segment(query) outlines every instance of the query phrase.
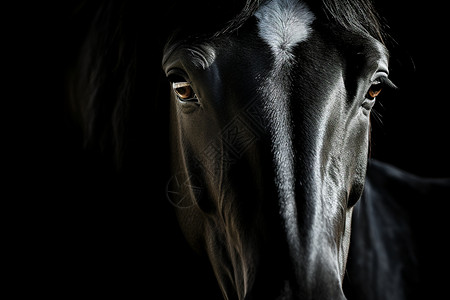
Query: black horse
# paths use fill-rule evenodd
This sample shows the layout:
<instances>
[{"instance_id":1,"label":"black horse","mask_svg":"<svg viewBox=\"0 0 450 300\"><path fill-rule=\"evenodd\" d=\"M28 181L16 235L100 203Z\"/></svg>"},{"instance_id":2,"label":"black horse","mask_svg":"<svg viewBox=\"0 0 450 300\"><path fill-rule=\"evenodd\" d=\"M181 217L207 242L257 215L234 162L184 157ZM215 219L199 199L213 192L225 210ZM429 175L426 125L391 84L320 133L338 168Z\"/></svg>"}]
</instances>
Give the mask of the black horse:
<instances>
[{"instance_id":1,"label":"black horse","mask_svg":"<svg viewBox=\"0 0 450 300\"><path fill-rule=\"evenodd\" d=\"M249 0L245 1L171 1L160 16L147 17L148 8L138 3L105 2L97 11L81 51L79 62L71 74L69 86L70 103L73 114L82 126L87 147L99 147L103 152L90 161L96 165L99 157L113 157L124 175L115 180L129 190L142 185L143 166L157 159L169 172L147 184L163 193L178 219L178 225L169 224L154 239L173 248L157 253L173 263L156 273L183 279L183 291L167 290L167 298L189 294L198 299L220 297L227 299L345 299L343 287L345 281L346 297L358 299L405 299L413 297L420 282L414 214L409 212L410 204L403 198L418 199L447 195L449 182L422 180L377 162L373 162L366 178L369 153L371 111L380 93L395 86L389 78L389 54L384 42L386 38L371 2L366 0L350 1ZM158 27L155 17L171 20L158 34L150 35L148 29ZM178 226L194 254L179 239Z\"/></svg>"}]
</instances>

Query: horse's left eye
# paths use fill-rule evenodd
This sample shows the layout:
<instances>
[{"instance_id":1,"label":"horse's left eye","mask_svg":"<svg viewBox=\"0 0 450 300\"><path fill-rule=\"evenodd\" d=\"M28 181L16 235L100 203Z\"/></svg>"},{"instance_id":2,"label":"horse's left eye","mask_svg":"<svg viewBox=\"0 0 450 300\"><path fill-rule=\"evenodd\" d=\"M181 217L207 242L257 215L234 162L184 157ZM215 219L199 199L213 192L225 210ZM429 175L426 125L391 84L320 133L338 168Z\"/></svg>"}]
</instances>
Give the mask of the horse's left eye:
<instances>
[{"instance_id":1,"label":"horse's left eye","mask_svg":"<svg viewBox=\"0 0 450 300\"><path fill-rule=\"evenodd\" d=\"M184 101L194 101L192 102L198 101L197 97L191 86L188 82L172 82L172 87L179 100Z\"/></svg>"},{"instance_id":2,"label":"horse's left eye","mask_svg":"<svg viewBox=\"0 0 450 300\"><path fill-rule=\"evenodd\" d=\"M389 89L397 89L396 85L386 76L381 76L373 82L367 92L366 97L367 99L372 100L379 96L382 91L385 87Z\"/></svg>"},{"instance_id":3,"label":"horse's left eye","mask_svg":"<svg viewBox=\"0 0 450 300\"><path fill-rule=\"evenodd\" d=\"M366 95L367 98L371 100L375 99L381 92L383 88L383 84L380 82L378 83L376 83L372 84L368 91Z\"/></svg>"}]
</instances>

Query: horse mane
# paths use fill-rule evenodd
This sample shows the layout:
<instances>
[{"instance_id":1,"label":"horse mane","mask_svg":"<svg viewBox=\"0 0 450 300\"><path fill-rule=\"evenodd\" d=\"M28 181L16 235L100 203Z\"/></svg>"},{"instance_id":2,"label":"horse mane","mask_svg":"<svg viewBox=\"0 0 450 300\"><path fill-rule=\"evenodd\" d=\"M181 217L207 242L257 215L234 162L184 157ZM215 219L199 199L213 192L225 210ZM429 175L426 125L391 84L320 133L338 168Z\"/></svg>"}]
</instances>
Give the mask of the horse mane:
<instances>
[{"instance_id":1,"label":"horse mane","mask_svg":"<svg viewBox=\"0 0 450 300\"><path fill-rule=\"evenodd\" d=\"M341 27L348 31L356 32L365 35L369 35L383 43L385 38L385 33L379 16L371 0L320 0L322 1L307 0L308 4L312 7L316 6L316 13L319 13L331 23Z\"/></svg>"},{"instance_id":2,"label":"horse mane","mask_svg":"<svg viewBox=\"0 0 450 300\"><path fill-rule=\"evenodd\" d=\"M135 34L128 25L124 17L124 12L127 4L116 1L104 1L94 14L92 22L84 42L80 48L80 52L76 66L71 72L69 85L71 110L74 117L80 125L83 132L85 148L96 148L101 152L107 152L115 158L119 163L125 142L124 136L129 106L128 100L132 99L134 91L134 81L136 74L135 46L132 42Z\"/></svg>"},{"instance_id":3,"label":"horse mane","mask_svg":"<svg viewBox=\"0 0 450 300\"><path fill-rule=\"evenodd\" d=\"M139 144L139 139L152 136L155 143L164 144L169 139L162 136L167 132L155 132L155 128L168 127L167 113L157 113L168 108L167 99L168 88L160 67L163 47L169 37L181 27L185 34L201 32L212 37L237 31L265 1L261 0L224 0L212 1L206 0L188 1L174 0L158 6L157 10L150 4L144 4L139 1L126 1L101 1L98 6L92 5L85 8L92 11L92 20L84 42L80 49L76 66L71 72L69 83L70 110L82 129L86 147L105 154L113 160L120 169L131 143L135 143L134 149L146 149ZM320 22L338 26L344 29L370 35L383 42L383 30L377 14L370 0L304 0ZM202 14L207 9L211 10L211 14ZM147 150L154 151L154 147L147 146ZM185 21L184 16L189 16L189 22ZM206 27L209 31L204 33Z\"/></svg>"},{"instance_id":4,"label":"horse mane","mask_svg":"<svg viewBox=\"0 0 450 300\"><path fill-rule=\"evenodd\" d=\"M311 0L303 0L313 11L317 15L319 15L319 19L331 24L339 26L349 31L357 32L369 35L383 42L385 34L378 14L371 0L323 0L319 1ZM249 17L251 17L261 4L271 0L247 0L243 10L233 19L229 23L222 31L217 34L232 32L238 29L242 26Z\"/></svg>"}]
</instances>

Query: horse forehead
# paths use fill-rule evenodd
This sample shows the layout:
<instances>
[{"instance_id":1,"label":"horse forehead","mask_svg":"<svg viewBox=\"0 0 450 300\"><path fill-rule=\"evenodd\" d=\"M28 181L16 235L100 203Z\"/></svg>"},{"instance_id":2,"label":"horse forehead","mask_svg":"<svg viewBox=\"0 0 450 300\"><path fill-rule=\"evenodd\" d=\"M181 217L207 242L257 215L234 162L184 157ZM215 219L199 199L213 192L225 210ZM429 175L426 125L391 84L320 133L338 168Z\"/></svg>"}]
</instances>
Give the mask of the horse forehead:
<instances>
[{"instance_id":1,"label":"horse forehead","mask_svg":"<svg viewBox=\"0 0 450 300\"><path fill-rule=\"evenodd\" d=\"M296 205L296 199L294 194L296 182L293 157L294 157L293 133L291 127L292 122L288 107L288 101L292 79L289 75L296 63L294 49L298 44L307 40L312 30L311 25L315 18L313 14L306 5L297 0L273 0L265 3L256 11L255 16L258 20L257 27L258 35L267 45L272 52L273 62L272 70L263 81L264 88L261 95L264 100L263 111L268 122L274 156L276 182L278 194L280 201L280 213L283 219L292 257L298 257L300 252L299 247L299 232L296 215L297 211Z\"/></svg>"},{"instance_id":2,"label":"horse forehead","mask_svg":"<svg viewBox=\"0 0 450 300\"><path fill-rule=\"evenodd\" d=\"M294 58L292 51L296 45L306 40L312 31L311 25L315 18L313 14L303 2L296 0L273 0L267 2L258 9L254 16L258 19L258 34L270 48L275 58L275 68L280 67L285 64L291 62Z\"/></svg>"}]
</instances>

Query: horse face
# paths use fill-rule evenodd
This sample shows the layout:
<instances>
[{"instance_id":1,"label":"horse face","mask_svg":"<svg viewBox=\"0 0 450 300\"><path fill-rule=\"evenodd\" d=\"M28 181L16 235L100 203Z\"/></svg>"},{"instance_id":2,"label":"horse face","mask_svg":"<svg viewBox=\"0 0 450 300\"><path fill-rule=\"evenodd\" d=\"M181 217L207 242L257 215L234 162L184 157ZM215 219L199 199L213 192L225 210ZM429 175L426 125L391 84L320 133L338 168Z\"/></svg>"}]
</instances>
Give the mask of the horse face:
<instances>
[{"instance_id":1,"label":"horse face","mask_svg":"<svg viewBox=\"0 0 450 300\"><path fill-rule=\"evenodd\" d=\"M293 0L279 0L264 4L237 32L206 39L182 39L175 37L168 42L164 53L163 68L171 84L172 167L174 176L169 185L169 198L176 208L181 228L192 247L209 258L221 290L227 298L301 299L344 299L341 286L348 252L352 206L359 198L363 189L367 161L370 130L370 111L383 82L387 81L387 55L380 43L370 37L316 25L314 15L305 5Z\"/></svg>"}]
</instances>

